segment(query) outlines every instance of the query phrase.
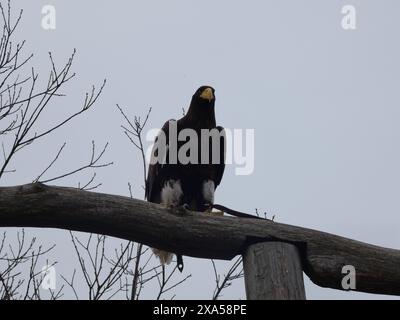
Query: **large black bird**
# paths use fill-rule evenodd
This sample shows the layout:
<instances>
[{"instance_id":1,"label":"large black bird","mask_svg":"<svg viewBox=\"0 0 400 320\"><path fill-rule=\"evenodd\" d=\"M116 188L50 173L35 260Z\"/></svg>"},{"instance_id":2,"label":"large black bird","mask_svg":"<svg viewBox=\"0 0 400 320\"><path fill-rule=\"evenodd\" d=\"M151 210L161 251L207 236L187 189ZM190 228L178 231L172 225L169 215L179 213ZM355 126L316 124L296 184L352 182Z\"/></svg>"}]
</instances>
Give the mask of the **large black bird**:
<instances>
[{"instance_id":1,"label":"large black bird","mask_svg":"<svg viewBox=\"0 0 400 320\"><path fill-rule=\"evenodd\" d=\"M155 156L164 160L150 162L146 184L146 199L151 202L161 204L170 207L184 206L193 211L211 211L211 206L214 202L214 193L222 178L225 167L225 155L226 151L224 129L216 125L215 110L215 90L209 86L201 86L193 96L189 108L185 116L178 120L170 120L165 123L155 141L152 157L153 160ZM156 249L152 250L159 258L162 264L169 264L172 260L173 254ZM198 141L192 140L188 137L182 141L178 138L184 129L197 133ZM193 147L182 154L198 161L188 161L179 157L179 150L184 146ZM162 134L167 145L160 149L160 145L156 148ZM178 267L183 268L180 255L178 257ZM212 132L208 137L201 132ZM171 130L176 130L175 134L171 135ZM178 152L174 157L171 152ZM205 145L203 139L209 140Z\"/></svg>"}]
</instances>

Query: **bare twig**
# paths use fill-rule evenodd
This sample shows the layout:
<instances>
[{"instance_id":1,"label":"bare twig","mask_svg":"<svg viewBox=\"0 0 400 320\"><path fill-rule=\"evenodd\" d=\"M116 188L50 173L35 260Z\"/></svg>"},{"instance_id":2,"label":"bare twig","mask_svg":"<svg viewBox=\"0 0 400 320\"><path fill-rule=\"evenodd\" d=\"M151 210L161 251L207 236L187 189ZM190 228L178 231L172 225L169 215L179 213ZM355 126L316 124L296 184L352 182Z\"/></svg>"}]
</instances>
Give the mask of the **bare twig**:
<instances>
[{"instance_id":1,"label":"bare twig","mask_svg":"<svg viewBox=\"0 0 400 320\"><path fill-rule=\"evenodd\" d=\"M109 166L113 164L113 162L103 163L99 163L99 162L104 155L107 149L108 145L108 143L106 144L100 153L96 156L95 143L96 142L92 141L92 151L90 159L88 163L88 164L82 166L69 172L63 174L55 177L44 180L40 180L39 182L43 183L47 183L56 181L57 180L62 179L75 174L81 171L92 168L103 168ZM45 172L52 166L59 156L59 155L62 150L61 148L56 158L46 169L39 177L40 178L43 174ZM83 189L87 190L88 185L92 183L94 179L94 177L81 189Z\"/></svg>"},{"instance_id":2,"label":"bare twig","mask_svg":"<svg viewBox=\"0 0 400 320\"><path fill-rule=\"evenodd\" d=\"M233 281L238 279L243 278L244 274L243 273L242 261L242 257L238 257L235 261L231 267L228 271L221 280L221 275L218 273L215 262L214 260L211 260L213 268L215 278L216 286L213 295L212 299L217 301L220 296L221 298L222 291L227 288L231 285Z\"/></svg>"},{"instance_id":3,"label":"bare twig","mask_svg":"<svg viewBox=\"0 0 400 320\"><path fill-rule=\"evenodd\" d=\"M0 299L5 300L23 299L34 300L41 299L40 291L40 287L43 281L44 277L42 270L38 270L39 261L49 253L55 246L46 249L41 246L36 246L36 238L27 241L24 229L20 232L17 232L16 247L10 244L6 245L6 233L4 233L0 242ZM62 295L61 287L57 292L49 292L51 299L59 299ZM55 266L56 262L51 264L46 260L46 265L50 267Z\"/></svg>"}]
</instances>

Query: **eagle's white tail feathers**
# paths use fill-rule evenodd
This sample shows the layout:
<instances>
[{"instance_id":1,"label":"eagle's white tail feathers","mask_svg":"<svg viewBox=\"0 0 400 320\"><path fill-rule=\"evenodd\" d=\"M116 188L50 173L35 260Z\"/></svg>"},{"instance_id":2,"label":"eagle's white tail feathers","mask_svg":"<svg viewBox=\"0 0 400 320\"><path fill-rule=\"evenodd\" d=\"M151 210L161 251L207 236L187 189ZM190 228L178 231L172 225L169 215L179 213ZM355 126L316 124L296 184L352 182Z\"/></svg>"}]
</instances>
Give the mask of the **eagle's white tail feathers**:
<instances>
[{"instance_id":1,"label":"eagle's white tail feathers","mask_svg":"<svg viewBox=\"0 0 400 320\"><path fill-rule=\"evenodd\" d=\"M152 248L153 253L157 256L160 261L162 265L168 265L172 262L173 256L175 254L158 249Z\"/></svg>"}]
</instances>

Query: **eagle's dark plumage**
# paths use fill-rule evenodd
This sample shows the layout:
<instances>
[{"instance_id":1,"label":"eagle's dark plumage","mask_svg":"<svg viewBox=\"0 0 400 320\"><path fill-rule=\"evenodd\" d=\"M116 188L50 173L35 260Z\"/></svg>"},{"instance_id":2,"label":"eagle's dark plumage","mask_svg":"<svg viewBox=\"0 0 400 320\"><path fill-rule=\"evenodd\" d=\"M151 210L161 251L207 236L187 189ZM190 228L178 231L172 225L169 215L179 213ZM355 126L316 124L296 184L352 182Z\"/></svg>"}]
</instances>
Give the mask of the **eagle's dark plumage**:
<instances>
[{"instance_id":1,"label":"eagle's dark plumage","mask_svg":"<svg viewBox=\"0 0 400 320\"><path fill-rule=\"evenodd\" d=\"M207 211L214 202L214 193L221 181L225 167L225 147L224 128L216 126L215 111L215 91L212 87L204 86L198 89L193 96L188 110L185 116L178 120L170 120L165 123L162 130L166 138L165 163L151 163L149 166L148 175L146 183L146 198L148 201L174 207L185 205L191 210L196 211ZM190 129L195 130L199 138L198 147L198 162L194 164L193 163L183 164L178 157L176 164L171 164L169 160L170 156L170 146L173 141L169 141L169 130L174 127L177 128L177 138L183 129ZM220 133L218 143L210 137L209 150L202 150L201 136L201 129L216 130ZM160 250L154 249L155 254L159 257L162 263L170 263L172 259L172 254L164 252ZM209 157L207 165L201 161L201 155L207 151L209 151ZM174 141L178 149L187 142L184 141ZM215 147L218 147L218 161L213 161L213 155L216 151ZM156 139L156 143L159 136Z\"/></svg>"}]
</instances>

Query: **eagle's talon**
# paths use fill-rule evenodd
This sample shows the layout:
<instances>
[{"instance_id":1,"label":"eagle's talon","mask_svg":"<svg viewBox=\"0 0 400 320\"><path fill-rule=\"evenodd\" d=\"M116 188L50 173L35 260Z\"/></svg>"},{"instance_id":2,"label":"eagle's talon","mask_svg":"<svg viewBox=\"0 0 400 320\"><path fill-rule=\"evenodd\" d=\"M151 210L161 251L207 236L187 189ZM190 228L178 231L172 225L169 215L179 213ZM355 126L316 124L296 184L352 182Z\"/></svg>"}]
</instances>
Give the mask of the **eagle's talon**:
<instances>
[{"instance_id":1,"label":"eagle's talon","mask_svg":"<svg viewBox=\"0 0 400 320\"><path fill-rule=\"evenodd\" d=\"M209 203L206 203L202 205L207 209L205 210L203 211L209 213L212 211L213 207L213 205Z\"/></svg>"},{"instance_id":2,"label":"eagle's talon","mask_svg":"<svg viewBox=\"0 0 400 320\"><path fill-rule=\"evenodd\" d=\"M188 214L188 213L190 209L189 210L189 205L185 203L185 204L175 207L174 208L174 212L176 212L183 216Z\"/></svg>"},{"instance_id":3,"label":"eagle's talon","mask_svg":"<svg viewBox=\"0 0 400 320\"><path fill-rule=\"evenodd\" d=\"M161 206L168 210L173 210L177 208L175 205L171 204L163 204L162 202Z\"/></svg>"},{"instance_id":4,"label":"eagle's talon","mask_svg":"<svg viewBox=\"0 0 400 320\"><path fill-rule=\"evenodd\" d=\"M210 211L206 213L208 214L215 217L220 216L224 216L224 212L222 211Z\"/></svg>"},{"instance_id":5,"label":"eagle's talon","mask_svg":"<svg viewBox=\"0 0 400 320\"><path fill-rule=\"evenodd\" d=\"M189 211L190 209L190 208L188 204L186 203L185 203L181 206L184 210Z\"/></svg>"}]
</instances>

